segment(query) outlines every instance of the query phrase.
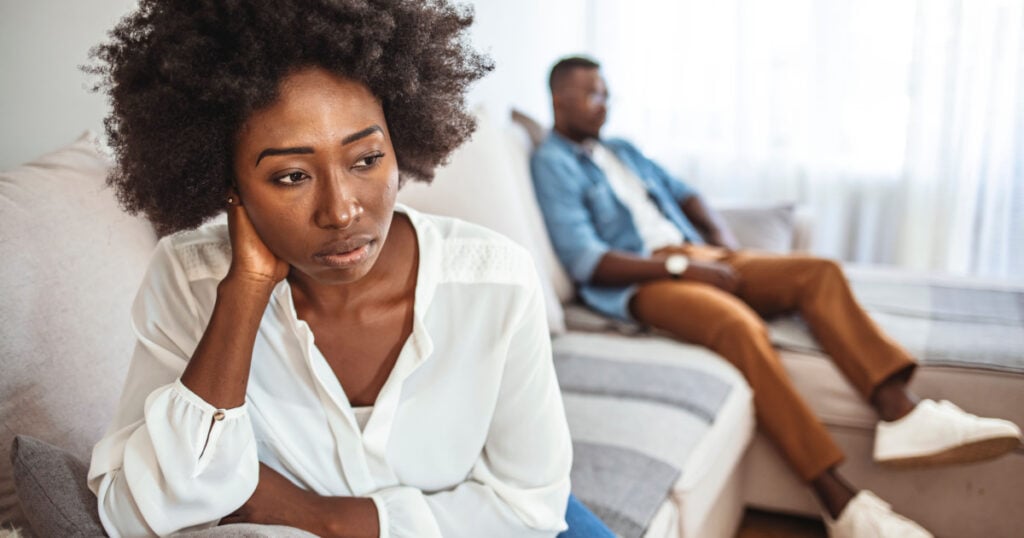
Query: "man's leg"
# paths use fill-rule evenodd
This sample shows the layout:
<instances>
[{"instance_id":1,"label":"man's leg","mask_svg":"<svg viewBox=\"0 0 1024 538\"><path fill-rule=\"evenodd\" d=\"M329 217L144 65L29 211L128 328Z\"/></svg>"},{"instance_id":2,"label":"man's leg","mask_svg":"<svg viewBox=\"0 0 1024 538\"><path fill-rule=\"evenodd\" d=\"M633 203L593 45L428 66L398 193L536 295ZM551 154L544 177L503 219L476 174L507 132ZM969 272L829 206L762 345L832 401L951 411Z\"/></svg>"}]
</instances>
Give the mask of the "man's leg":
<instances>
[{"instance_id":1,"label":"man's leg","mask_svg":"<svg viewBox=\"0 0 1024 538\"><path fill-rule=\"evenodd\" d=\"M768 316L790 311L799 311L822 348L867 401L875 405L884 420L895 420L909 412L914 406L905 390L905 385L916 365L908 353L883 333L858 304L839 265L829 260L804 256L776 256L737 251L722 260L732 265L739 274L741 283L737 295L759 313Z\"/></svg>"},{"instance_id":2,"label":"man's leg","mask_svg":"<svg viewBox=\"0 0 1024 538\"><path fill-rule=\"evenodd\" d=\"M880 330L858 304L839 266L832 261L804 256L773 256L740 252L723 256L722 261L731 264L740 275L740 285L736 294L764 316L797 309L808 324L823 349L844 374L876 410L882 420L875 431L875 461L895 465L935 465L976 461L997 457L1017 448L1021 437L1021 429L1009 421L975 416L961 410L952 404L928 400L919 405L917 399L907 391L907 383L916 364L906 352Z\"/></svg>"},{"instance_id":3,"label":"man's leg","mask_svg":"<svg viewBox=\"0 0 1024 538\"><path fill-rule=\"evenodd\" d=\"M707 347L727 359L741 371L753 390L755 407L758 423L802 479L809 482L839 463L844 456L820 422L795 390L768 338L767 331L760 317L739 299L712 286L695 282L664 280L641 285L631 303L632 314L641 322L669 332L679 339Z\"/></svg>"}]
</instances>

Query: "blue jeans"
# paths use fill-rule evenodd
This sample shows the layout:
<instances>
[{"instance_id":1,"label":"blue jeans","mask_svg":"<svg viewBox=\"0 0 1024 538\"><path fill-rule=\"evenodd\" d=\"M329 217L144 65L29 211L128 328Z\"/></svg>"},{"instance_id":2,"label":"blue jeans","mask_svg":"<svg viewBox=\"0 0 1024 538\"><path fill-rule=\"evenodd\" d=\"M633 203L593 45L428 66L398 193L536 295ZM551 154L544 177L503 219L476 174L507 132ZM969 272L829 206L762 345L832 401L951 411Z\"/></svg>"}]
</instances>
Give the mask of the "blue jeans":
<instances>
[{"instance_id":1,"label":"blue jeans","mask_svg":"<svg viewBox=\"0 0 1024 538\"><path fill-rule=\"evenodd\" d=\"M615 536L602 521L587 508L572 494L570 494L567 510L565 518L568 525L568 529L558 535L558 538L615 538Z\"/></svg>"}]
</instances>

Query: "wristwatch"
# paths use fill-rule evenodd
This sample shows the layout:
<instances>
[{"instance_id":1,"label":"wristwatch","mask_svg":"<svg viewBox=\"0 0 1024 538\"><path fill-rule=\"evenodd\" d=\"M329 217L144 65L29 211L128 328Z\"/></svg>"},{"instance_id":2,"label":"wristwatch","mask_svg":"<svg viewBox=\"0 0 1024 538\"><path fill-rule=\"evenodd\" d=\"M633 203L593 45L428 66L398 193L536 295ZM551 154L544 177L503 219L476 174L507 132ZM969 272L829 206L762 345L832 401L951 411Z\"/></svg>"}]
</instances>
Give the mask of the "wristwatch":
<instances>
[{"instance_id":1,"label":"wristwatch","mask_svg":"<svg viewBox=\"0 0 1024 538\"><path fill-rule=\"evenodd\" d=\"M690 262L689 258L682 254L670 254L665 260L665 269L672 277L674 279L678 280L688 267Z\"/></svg>"}]
</instances>

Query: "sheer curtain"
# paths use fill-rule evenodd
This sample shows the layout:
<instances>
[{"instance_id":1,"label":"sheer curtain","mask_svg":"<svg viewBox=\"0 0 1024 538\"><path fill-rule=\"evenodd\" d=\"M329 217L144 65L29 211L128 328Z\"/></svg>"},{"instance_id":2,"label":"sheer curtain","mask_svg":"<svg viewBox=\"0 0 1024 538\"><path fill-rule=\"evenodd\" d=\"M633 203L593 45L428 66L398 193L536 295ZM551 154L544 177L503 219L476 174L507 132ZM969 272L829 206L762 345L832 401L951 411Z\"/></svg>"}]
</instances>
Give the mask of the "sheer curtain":
<instances>
[{"instance_id":1,"label":"sheer curtain","mask_svg":"<svg viewBox=\"0 0 1024 538\"><path fill-rule=\"evenodd\" d=\"M716 0L631 1L589 0L586 24L589 52L602 61L612 95L608 132L635 139L645 151L714 199L797 200L815 213L815 250L850 261L899 264L922 269L1020 278L1024 271L1024 132L1024 0Z\"/></svg>"}]
</instances>

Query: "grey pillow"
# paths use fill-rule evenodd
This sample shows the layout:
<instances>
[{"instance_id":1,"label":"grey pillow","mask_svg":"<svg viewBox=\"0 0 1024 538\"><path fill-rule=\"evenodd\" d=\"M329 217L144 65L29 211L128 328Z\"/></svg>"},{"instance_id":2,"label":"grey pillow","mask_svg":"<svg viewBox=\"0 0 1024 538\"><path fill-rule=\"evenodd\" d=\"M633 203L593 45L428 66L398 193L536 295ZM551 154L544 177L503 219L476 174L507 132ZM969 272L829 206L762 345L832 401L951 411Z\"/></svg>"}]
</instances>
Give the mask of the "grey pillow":
<instances>
[{"instance_id":1,"label":"grey pillow","mask_svg":"<svg viewBox=\"0 0 1024 538\"><path fill-rule=\"evenodd\" d=\"M19 435L13 441L10 454L16 491L34 535L42 537L101 537L106 536L98 515L96 498L87 486L87 466L77 458L57 447L29 436ZM313 534L292 527L249 524L233 524L180 534L179 536L221 538L263 537L270 538L316 538Z\"/></svg>"},{"instance_id":2,"label":"grey pillow","mask_svg":"<svg viewBox=\"0 0 1024 538\"><path fill-rule=\"evenodd\" d=\"M13 441L10 454L16 491L24 513L35 535L44 537L55 536L105 536L98 514L96 498L87 486L87 466L75 457L59 448L28 436L18 435Z\"/></svg>"}]
</instances>

